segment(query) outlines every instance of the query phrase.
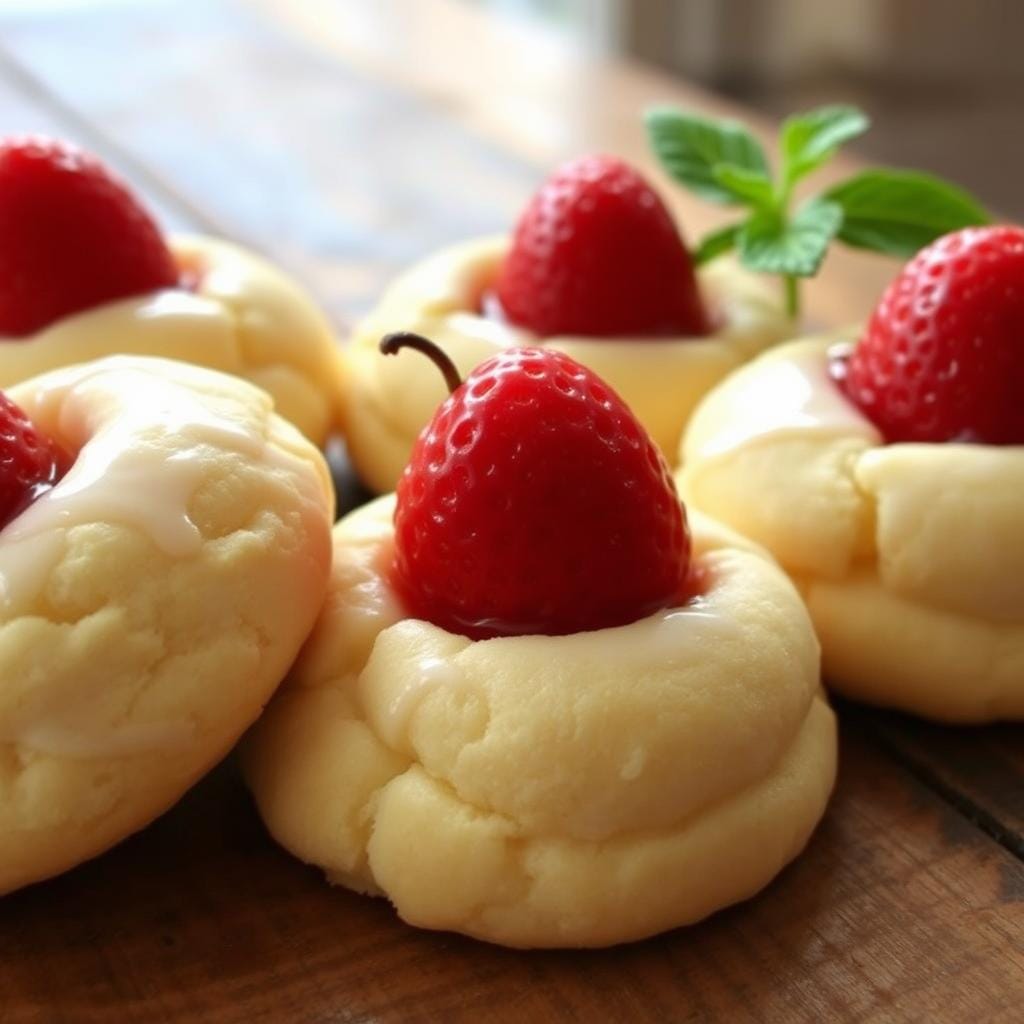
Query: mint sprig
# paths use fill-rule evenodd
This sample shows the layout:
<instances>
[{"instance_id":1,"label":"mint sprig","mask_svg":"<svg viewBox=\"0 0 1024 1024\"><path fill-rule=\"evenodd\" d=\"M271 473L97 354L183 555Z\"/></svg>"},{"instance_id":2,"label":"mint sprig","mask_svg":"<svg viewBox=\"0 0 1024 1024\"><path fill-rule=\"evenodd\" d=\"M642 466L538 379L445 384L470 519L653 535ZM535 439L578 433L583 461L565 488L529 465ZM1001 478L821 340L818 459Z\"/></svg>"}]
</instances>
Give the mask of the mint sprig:
<instances>
[{"instance_id":1,"label":"mint sprig","mask_svg":"<svg viewBox=\"0 0 1024 1024\"><path fill-rule=\"evenodd\" d=\"M889 254L906 259L940 235L959 228L988 223L990 218L986 210L967 192L938 178L920 172L879 169L873 169L858 174L828 190L824 196L842 206L844 215L838 238L851 246Z\"/></svg>"},{"instance_id":2,"label":"mint sprig","mask_svg":"<svg viewBox=\"0 0 1024 1024\"><path fill-rule=\"evenodd\" d=\"M664 108L651 111L647 117L648 130L659 159L668 172L702 198L715 203L730 205L745 202L744 198L716 179L714 169L720 166L767 176L768 164L760 143L738 122L725 119L712 120L675 109Z\"/></svg>"},{"instance_id":3,"label":"mint sprig","mask_svg":"<svg viewBox=\"0 0 1024 1024\"><path fill-rule=\"evenodd\" d=\"M746 208L746 218L702 238L693 254L698 265L734 249L748 269L782 275L788 313L795 317L799 311L798 279L816 274L834 238L849 245L906 259L941 235L967 226L990 223L988 212L966 191L925 173L880 168L862 172L793 207L793 190L800 181L829 162L841 146L869 129L869 117L853 106L830 105L788 118L782 125L778 143L778 169L774 177L759 141L738 121L714 119L664 106L647 112L646 124L651 144L662 166L677 181L709 202Z\"/></svg>"}]
</instances>

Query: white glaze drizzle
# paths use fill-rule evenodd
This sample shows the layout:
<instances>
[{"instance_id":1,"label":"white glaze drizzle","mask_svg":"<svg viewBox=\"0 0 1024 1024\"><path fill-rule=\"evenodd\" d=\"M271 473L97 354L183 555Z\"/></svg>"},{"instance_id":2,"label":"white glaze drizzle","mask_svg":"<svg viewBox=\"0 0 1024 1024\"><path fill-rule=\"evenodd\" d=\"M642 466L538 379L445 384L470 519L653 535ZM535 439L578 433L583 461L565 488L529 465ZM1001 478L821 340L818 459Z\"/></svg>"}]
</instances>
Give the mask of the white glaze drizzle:
<instances>
[{"instance_id":1,"label":"white glaze drizzle","mask_svg":"<svg viewBox=\"0 0 1024 1024\"><path fill-rule=\"evenodd\" d=\"M118 371L116 396L105 381L98 398L82 394L92 388L97 375L91 374L68 390L58 381L48 394L38 394L37 405L60 401L59 422L63 436L87 436L67 476L0 532L0 575L3 571L3 549L8 543L56 529L61 530L86 522L121 522L141 529L166 553L180 558L196 552L202 543L201 535L188 516L187 505L204 472L204 456L211 447L236 451L258 459L264 446L263 437L212 412L183 387L172 387L149 372Z\"/></svg>"},{"instance_id":2,"label":"white glaze drizzle","mask_svg":"<svg viewBox=\"0 0 1024 1024\"><path fill-rule=\"evenodd\" d=\"M381 736L385 741L398 746L407 734L413 715L426 697L432 692L441 688L453 688L462 682L463 674L451 660L437 657L427 657L418 662L416 675L389 702Z\"/></svg>"},{"instance_id":3,"label":"white glaze drizzle","mask_svg":"<svg viewBox=\"0 0 1024 1024\"><path fill-rule=\"evenodd\" d=\"M844 395L830 375L828 350L821 344L809 343L778 358L771 356L742 371L711 399L707 408L700 413L687 450L687 459L710 459L772 436L822 434L862 437L873 444L881 443L878 431Z\"/></svg>"},{"instance_id":4,"label":"white glaze drizzle","mask_svg":"<svg viewBox=\"0 0 1024 1024\"><path fill-rule=\"evenodd\" d=\"M186 387L133 366L132 358L103 360L84 376L78 367L54 375L51 385L32 396L36 416L57 422L59 435L73 447L81 446L68 474L0 532L0 593L8 615L39 592L60 552L64 535L71 527L92 522L114 522L137 528L171 557L187 558L200 551L203 539L187 509L215 451L237 452L247 460L290 472L293 487L310 503L315 503L317 482L311 468L290 453L267 445L260 429L246 426L209 408ZM34 561L28 552L44 555Z\"/></svg>"}]
</instances>

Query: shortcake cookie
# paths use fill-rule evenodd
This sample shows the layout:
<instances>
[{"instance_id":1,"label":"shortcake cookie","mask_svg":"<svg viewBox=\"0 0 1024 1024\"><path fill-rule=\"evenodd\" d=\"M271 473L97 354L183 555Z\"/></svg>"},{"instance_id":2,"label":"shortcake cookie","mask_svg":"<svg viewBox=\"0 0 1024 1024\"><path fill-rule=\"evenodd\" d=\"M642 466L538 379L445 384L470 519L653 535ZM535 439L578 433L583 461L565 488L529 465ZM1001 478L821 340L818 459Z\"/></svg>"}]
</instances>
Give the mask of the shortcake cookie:
<instances>
[{"instance_id":1,"label":"shortcake cookie","mask_svg":"<svg viewBox=\"0 0 1024 1024\"><path fill-rule=\"evenodd\" d=\"M733 375L705 399L692 420L682 448L681 492L685 500L767 547L790 573L806 600L822 644L826 681L849 696L949 721L976 722L1024 717L1024 409L1024 361L1019 340L1024 326L1024 230L998 227L960 231L923 250L895 281L854 348L855 334L795 342L771 351Z\"/></svg>"},{"instance_id":2,"label":"shortcake cookie","mask_svg":"<svg viewBox=\"0 0 1024 1024\"><path fill-rule=\"evenodd\" d=\"M805 608L787 578L759 549L699 516L691 539L662 458L614 393L567 356L538 349L517 349L480 366L441 408L420 441L397 493L350 514L335 528L332 578L324 610L296 669L242 748L246 775L271 834L297 856L324 869L330 881L389 899L406 922L519 947L605 946L687 924L757 892L800 852L824 811L835 778L836 724L819 686L819 650Z\"/></svg>"},{"instance_id":3,"label":"shortcake cookie","mask_svg":"<svg viewBox=\"0 0 1024 1024\"><path fill-rule=\"evenodd\" d=\"M0 533L0 815L0 893L54 875L106 849L152 820L223 756L261 710L286 672L320 609L328 577L333 497L324 459L293 427L274 414L267 394L235 378L169 360L117 357L33 378L8 392L43 438L61 452L62 469L31 489ZM36 438L25 458L45 444Z\"/></svg>"}]
</instances>

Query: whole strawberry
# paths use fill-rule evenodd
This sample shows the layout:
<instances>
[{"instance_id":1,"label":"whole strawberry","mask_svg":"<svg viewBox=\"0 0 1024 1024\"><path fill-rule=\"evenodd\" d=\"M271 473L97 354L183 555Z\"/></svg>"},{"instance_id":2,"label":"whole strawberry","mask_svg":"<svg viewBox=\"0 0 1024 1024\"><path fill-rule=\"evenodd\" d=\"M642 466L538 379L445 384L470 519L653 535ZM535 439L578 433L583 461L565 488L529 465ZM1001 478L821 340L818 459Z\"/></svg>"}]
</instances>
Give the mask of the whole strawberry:
<instances>
[{"instance_id":1,"label":"whole strawberry","mask_svg":"<svg viewBox=\"0 0 1024 1024\"><path fill-rule=\"evenodd\" d=\"M67 469L68 460L62 450L31 423L20 408L0 391L0 527L5 526L38 497L56 483Z\"/></svg>"},{"instance_id":2,"label":"whole strawberry","mask_svg":"<svg viewBox=\"0 0 1024 1024\"><path fill-rule=\"evenodd\" d=\"M671 217L660 198L638 172L623 161L609 156L588 156L563 165L542 185L522 214L496 284L496 294L506 318L543 336L570 334L594 336L637 335L702 335L710 329L689 254Z\"/></svg>"},{"instance_id":3,"label":"whole strawberry","mask_svg":"<svg viewBox=\"0 0 1024 1024\"><path fill-rule=\"evenodd\" d=\"M63 317L112 300L176 285L179 271L153 220L121 180L96 158L64 142L38 137L15 137L0 142L0 335L18 337L30 334Z\"/></svg>"},{"instance_id":4,"label":"whole strawberry","mask_svg":"<svg viewBox=\"0 0 1024 1024\"><path fill-rule=\"evenodd\" d=\"M396 492L396 579L413 613L449 630L476 638L529 634L564 634L625 624L678 600L689 568L689 539L685 516L663 457L621 399L598 377L562 353L536 348L513 348L481 364L450 395L421 434ZM413 346L423 348L431 344L417 338ZM408 341L390 345L393 352Z\"/></svg>"},{"instance_id":5,"label":"whole strawberry","mask_svg":"<svg viewBox=\"0 0 1024 1024\"><path fill-rule=\"evenodd\" d=\"M1012 226L967 228L942 237L916 255L886 291L845 368L845 391L891 442L971 441L998 444L1024 444L1024 229Z\"/></svg>"}]
</instances>

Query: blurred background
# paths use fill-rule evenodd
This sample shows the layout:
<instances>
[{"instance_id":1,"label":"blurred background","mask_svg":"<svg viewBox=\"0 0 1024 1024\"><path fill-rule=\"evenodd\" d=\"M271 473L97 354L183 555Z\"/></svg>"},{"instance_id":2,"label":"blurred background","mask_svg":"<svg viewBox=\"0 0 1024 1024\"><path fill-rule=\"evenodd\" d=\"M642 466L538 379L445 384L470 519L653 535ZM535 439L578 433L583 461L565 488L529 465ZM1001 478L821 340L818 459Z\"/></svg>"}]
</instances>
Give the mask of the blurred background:
<instances>
[{"instance_id":1,"label":"blurred background","mask_svg":"<svg viewBox=\"0 0 1024 1024\"><path fill-rule=\"evenodd\" d=\"M795 110L835 101L859 103L871 114L875 127L849 147L853 158L932 171L961 183L1004 218L1024 219L1024 146L1018 134L1024 90L1024 2L1013 0L460 0L0 0L0 124L5 132L38 131L67 136L103 156L133 182L168 228L228 236L263 251L296 273L342 325L370 308L398 270L446 243L508 229L529 194L556 163L585 151L609 150L637 163L661 189L690 240L720 225L731 213L696 199L668 180L651 155L640 115L647 106L665 101L744 119L767 141L775 134L775 120ZM827 325L857 318L893 273L893 262L838 248L807 291L811 320ZM841 158L810 180L812 190L854 168Z\"/></svg>"},{"instance_id":2,"label":"blurred background","mask_svg":"<svg viewBox=\"0 0 1024 1024\"><path fill-rule=\"evenodd\" d=\"M774 116L838 99L858 103L872 114L874 129L856 145L859 153L874 161L929 169L968 186L1004 215L1024 217L1024 140L1019 133L1024 124L1024 4L1016 0L632 0L465 0L545 27L590 52L626 56L660 68Z\"/></svg>"}]
</instances>

